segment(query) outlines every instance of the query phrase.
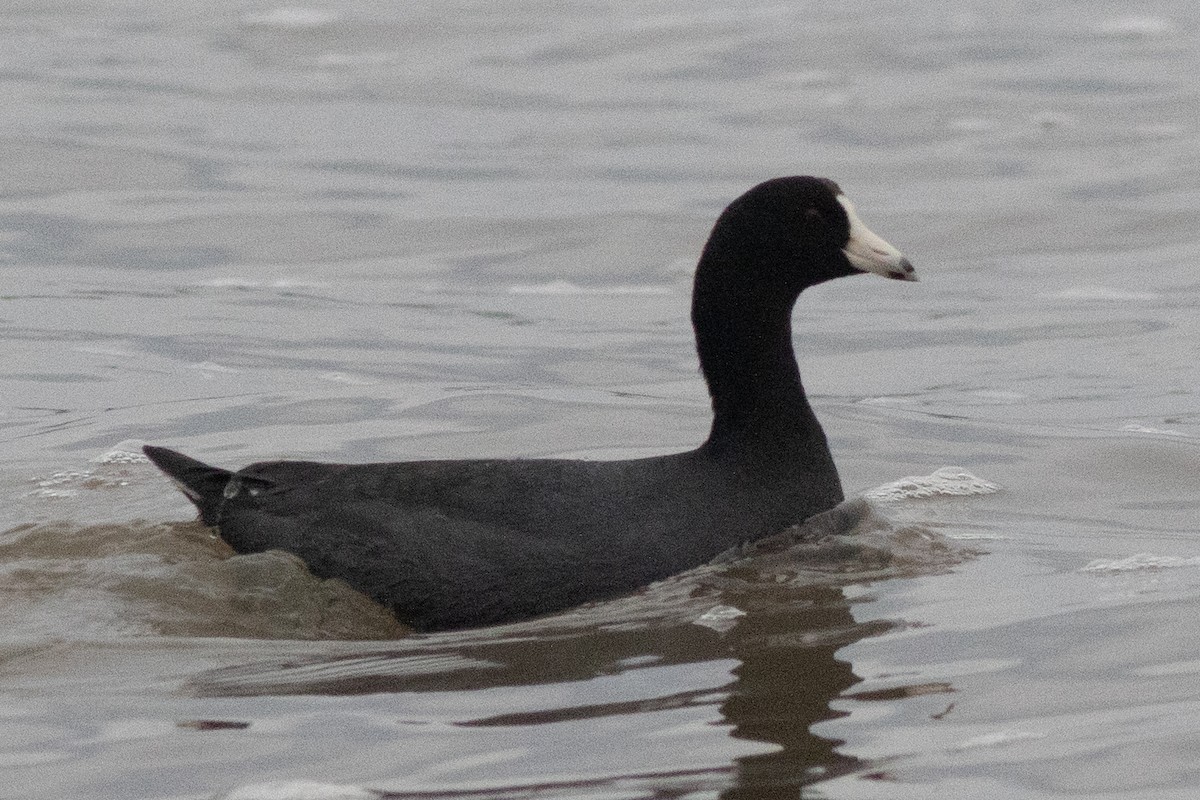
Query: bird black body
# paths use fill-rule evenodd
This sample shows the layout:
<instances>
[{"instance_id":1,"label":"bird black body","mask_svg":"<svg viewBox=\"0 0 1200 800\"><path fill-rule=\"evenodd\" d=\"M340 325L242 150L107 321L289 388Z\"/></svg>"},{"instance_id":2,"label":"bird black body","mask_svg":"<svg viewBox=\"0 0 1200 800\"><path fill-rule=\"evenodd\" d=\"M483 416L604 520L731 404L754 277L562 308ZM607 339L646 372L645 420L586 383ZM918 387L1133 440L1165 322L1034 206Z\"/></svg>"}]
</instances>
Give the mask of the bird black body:
<instances>
[{"instance_id":1,"label":"bird black body","mask_svg":"<svg viewBox=\"0 0 1200 800\"><path fill-rule=\"evenodd\" d=\"M865 228L834 183L817 178L783 178L761 184L730 205L719 219L700 259L694 287L692 316L702 370L713 398L714 419L709 438L694 451L623 461L516 459L424 461L349 465L288 461L258 463L231 473L164 448L146 446L146 455L181 486L202 515L238 553L280 549L297 554L318 577L339 578L393 610L399 619L419 630L458 628L521 619L620 594L705 562L731 547L778 532L840 502L844 496L826 438L806 399L792 349L790 311L804 287L863 270L915 281L911 266L896 250Z\"/></svg>"}]
</instances>

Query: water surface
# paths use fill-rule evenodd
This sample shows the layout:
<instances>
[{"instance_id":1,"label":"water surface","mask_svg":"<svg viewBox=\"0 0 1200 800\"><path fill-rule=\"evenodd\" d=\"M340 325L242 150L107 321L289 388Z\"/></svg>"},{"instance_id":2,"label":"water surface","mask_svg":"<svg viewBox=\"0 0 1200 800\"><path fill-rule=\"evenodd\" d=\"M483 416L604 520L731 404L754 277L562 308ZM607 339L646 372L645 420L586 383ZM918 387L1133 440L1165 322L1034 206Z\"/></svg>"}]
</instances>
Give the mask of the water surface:
<instances>
[{"instance_id":1,"label":"water surface","mask_svg":"<svg viewBox=\"0 0 1200 800\"><path fill-rule=\"evenodd\" d=\"M290 7L230 2L17 4L0 13L0 492L0 760L8 793L24 798L407 797L734 797L925 798L1191 798L1197 781L1200 598L1199 281L1200 234L1199 13L1186 2L953 5L908 2L805 4L459 2ZM133 453L139 440L172 445L227 467L274 457L356 460L478 456L630 457L693 447L708 429L687 319L690 272L710 224L726 202L761 179L798 172L840 181L870 225L913 258L921 284L845 279L805 293L794 326L804 376L850 492L869 497L842 510L818 546L778 546L667 581L636 596L510 627L411 637L380 609L279 554L237 557L193 522L187 501Z\"/></svg>"}]
</instances>

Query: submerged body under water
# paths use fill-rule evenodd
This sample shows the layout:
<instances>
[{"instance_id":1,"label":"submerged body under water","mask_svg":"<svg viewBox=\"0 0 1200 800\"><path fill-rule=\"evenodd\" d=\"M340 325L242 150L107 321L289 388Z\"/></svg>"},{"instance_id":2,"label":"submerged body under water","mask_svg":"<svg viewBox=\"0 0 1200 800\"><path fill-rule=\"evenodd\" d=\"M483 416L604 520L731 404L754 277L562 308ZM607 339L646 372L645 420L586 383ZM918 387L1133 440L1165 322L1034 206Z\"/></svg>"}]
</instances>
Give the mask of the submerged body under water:
<instances>
[{"instance_id":1,"label":"submerged body under water","mask_svg":"<svg viewBox=\"0 0 1200 800\"><path fill-rule=\"evenodd\" d=\"M4 10L0 49L21 66L0 76L6 103L0 208L0 427L5 443L0 492L0 769L8 793L27 798L405 797L794 797L797 789L829 798L1191 798L1197 780L1196 635L1200 597L1197 236L1195 7L1176 1L1133 13L1123 4L989 7L845 3L820 15L808 7L460 5L452 16L418 5L252 9L221 3ZM694 448L708 432L708 410L686 321L690 274L711 221L730 198L761 178L794 173L830 174L923 273L912 293L862 277L806 291L793 325L805 385L852 500L823 522L617 599L514 625L412 636L387 611L277 552L235 557L136 451L142 441L168 443L215 464L286 458L344 461L480 457L630 458Z\"/></svg>"}]
</instances>

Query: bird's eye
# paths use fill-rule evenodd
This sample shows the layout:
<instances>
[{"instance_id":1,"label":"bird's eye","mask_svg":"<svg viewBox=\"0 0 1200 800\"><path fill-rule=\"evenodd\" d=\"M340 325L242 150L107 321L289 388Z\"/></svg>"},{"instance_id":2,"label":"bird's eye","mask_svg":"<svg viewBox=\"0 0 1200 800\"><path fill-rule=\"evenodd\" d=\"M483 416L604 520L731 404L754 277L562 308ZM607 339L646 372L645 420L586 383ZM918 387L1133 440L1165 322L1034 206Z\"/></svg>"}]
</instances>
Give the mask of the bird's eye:
<instances>
[{"instance_id":1,"label":"bird's eye","mask_svg":"<svg viewBox=\"0 0 1200 800\"><path fill-rule=\"evenodd\" d=\"M807 222L823 224L825 221L825 217L819 209L810 207L805 212L805 218Z\"/></svg>"}]
</instances>

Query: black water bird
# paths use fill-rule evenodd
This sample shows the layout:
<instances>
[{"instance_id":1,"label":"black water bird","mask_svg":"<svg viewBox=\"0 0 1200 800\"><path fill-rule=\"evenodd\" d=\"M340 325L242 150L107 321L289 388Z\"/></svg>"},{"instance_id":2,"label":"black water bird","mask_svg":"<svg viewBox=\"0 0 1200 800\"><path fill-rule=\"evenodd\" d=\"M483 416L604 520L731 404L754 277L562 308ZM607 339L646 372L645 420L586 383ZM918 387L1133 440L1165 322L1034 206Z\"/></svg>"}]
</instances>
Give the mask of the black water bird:
<instances>
[{"instance_id":1,"label":"black water bird","mask_svg":"<svg viewBox=\"0 0 1200 800\"><path fill-rule=\"evenodd\" d=\"M721 213L701 255L694 281L692 319L701 368L712 398L713 420L709 436L696 450L617 462L552 459L443 460L363 464L278 461L253 464L235 472L213 467L168 449L146 446L146 455L178 484L209 524L239 553L281 549L298 555L319 578L339 578L388 607L402 621L419 630L449 629L517 620L624 593L705 562L736 545L773 534L841 502L844 493L825 436L805 396L792 347L791 312L805 287L866 271L905 281L917 280L911 264L897 249L867 229L835 182L810 176L769 179L740 196Z\"/></svg>"}]
</instances>

